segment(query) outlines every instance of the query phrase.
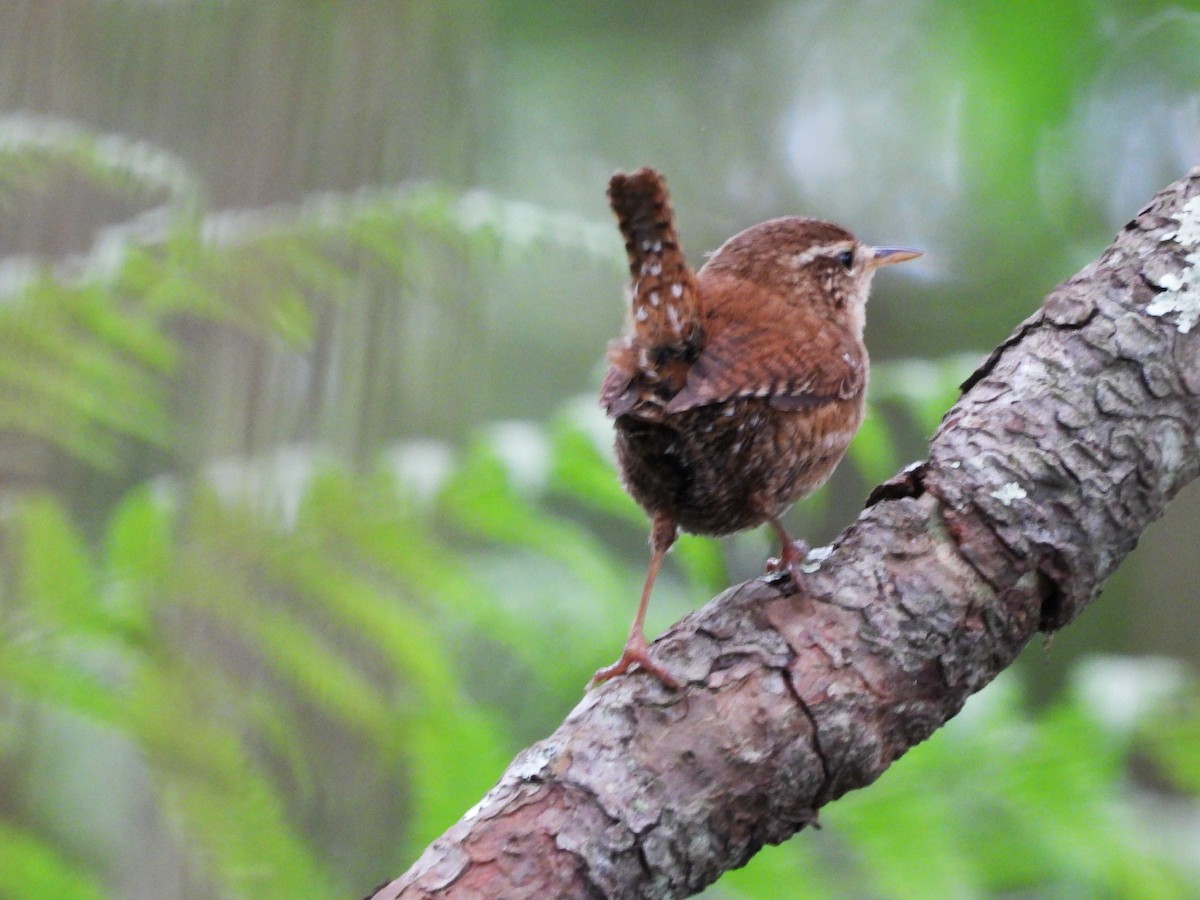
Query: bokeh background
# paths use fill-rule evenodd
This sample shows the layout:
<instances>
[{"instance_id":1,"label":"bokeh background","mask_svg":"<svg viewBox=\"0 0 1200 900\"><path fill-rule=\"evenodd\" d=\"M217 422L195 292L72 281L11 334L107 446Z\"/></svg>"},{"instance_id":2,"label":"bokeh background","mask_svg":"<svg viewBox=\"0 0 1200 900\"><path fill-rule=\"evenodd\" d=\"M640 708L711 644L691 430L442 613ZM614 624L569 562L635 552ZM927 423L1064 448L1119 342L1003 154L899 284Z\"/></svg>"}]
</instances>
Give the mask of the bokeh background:
<instances>
[{"instance_id":1,"label":"bokeh background","mask_svg":"<svg viewBox=\"0 0 1200 900\"><path fill-rule=\"evenodd\" d=\"M667 174L691 259L762 218L795 212L838 220L870 242L918 245L927 255L876 280L867 329L874 363L871 419L833 482L791 514L795 531L819 545L850 523L871 485L920 455L959 381L1059 282L1094 257L1153 193L1200 163L1200 9L1156 0L805 2L481 2L130 2L0 2L0 895L15 897L357 897L399 872L493 783L514 751L548 733L578 699L590 673L617 655L645 568L645 520L617 487L596 395L606 342L622 325L622 250L603 193L612 170L652 164ZM707 897L1194 896L1200 891L1200 718L1196 490L1184 491L1095 603L1048 651L1038 646L875 785L824 810L823 827L763 853L710 889ZM770 541L757 532L724 541L682 540L654 597L650 631L664 627L732 581L759 573Z\"/></svg>"}]
</instances>

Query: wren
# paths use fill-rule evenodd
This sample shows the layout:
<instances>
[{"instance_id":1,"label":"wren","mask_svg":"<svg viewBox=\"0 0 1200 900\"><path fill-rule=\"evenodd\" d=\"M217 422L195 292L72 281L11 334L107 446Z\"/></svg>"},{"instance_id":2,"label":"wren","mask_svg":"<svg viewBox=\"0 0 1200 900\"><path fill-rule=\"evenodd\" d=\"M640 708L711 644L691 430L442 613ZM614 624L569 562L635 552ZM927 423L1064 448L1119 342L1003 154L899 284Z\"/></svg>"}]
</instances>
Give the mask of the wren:
<instances>
[{"instance_id":1,"label":"wren","mask_svg":"<svg viewBox=\"0 0 1200 900\"><path fill-rule=\"evenodd\" d=\"M862 338L869 287L877 268L918 257L918 250L868 247L838 225L810 218L784 217L757 224L727 240L696 273L682 255L665 181L659 173L646 167L632 174L616 173L609 182L608 197L625 241L632 279L626 334L608 345L609 366L599 400L614 421L616 457L624 486L651 518L651 560L639 603L621 658L594 674L593 685L639 666L673 689L678 681L649 655L643 622L658 570L680 529L702 535L725 535L767 522L781 541L780 556L767 565L795 577L808 548L790 537L780 518L790 506L822 485L837 466L863 419L869 357Z\"/></svg>"}]
</instances>

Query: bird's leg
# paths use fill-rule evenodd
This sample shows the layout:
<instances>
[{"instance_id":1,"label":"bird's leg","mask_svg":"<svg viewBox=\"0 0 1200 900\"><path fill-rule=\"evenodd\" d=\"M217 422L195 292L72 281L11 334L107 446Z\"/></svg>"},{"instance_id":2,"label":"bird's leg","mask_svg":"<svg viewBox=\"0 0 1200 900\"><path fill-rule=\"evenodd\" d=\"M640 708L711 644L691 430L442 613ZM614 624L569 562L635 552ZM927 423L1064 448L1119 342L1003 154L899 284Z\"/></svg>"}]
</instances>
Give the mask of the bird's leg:
<instances>
[{"instance_id":1,"label":"bird's leg","mask_svg":"<svg viewBox=\"0 0 1200 900\"><path fill-rule=\"evenodd\" d=\"M635 664L656 677L668 688L679 689L679 683L669 672L650 657L644 631L644 621L652 589L664 556L676 540L677 528L675 521L669 516L659 514L654 516L651 536L652 556L636 614L621 656L615 663L597 671L588 686L594 686L626 672Z\"/></svg>"},{"instance_id":2,"label":"bird's leg","mask_svg":"<svg viewBox=\"0 0 1200 900\"><path fill-rule=\"evenodd\" d=\"M792 539L778 517L774 516L768 516L767 520L780 539L781 543L780 557L767 559L766 570L771 573L786 571L791 578L794 585L799 586L800 565L807 556L810 549L807 543L801 539Z\"/></svg>"}]
</instances>

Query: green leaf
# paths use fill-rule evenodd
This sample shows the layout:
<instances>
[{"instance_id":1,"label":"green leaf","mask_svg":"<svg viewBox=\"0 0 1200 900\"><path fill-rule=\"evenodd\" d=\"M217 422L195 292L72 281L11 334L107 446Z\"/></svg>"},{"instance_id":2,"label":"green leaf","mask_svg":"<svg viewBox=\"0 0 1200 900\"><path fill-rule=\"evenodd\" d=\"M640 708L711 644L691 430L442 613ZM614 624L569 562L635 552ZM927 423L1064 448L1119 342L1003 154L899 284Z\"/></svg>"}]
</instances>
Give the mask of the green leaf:
<instances>
[{"instance_id":1,"label":"green leaf","mask_svg":"<svg viewBox=\"0 0 1200 900\"><path fill-rule=\"evenodd\" d=\"M116 686L118 668L110 658L89 658L81 655L78 648L72 646L68 635L56 642L8 642L0 656L0 683L8 695L69 711L84 718L117 728L125 727L127 721L125 703Z\"/></svg>"},{"instance_id":2,"label":"green leaf","mask_svg":"<svg viewBox=\"0 0 1200 900\"><path fill-rule=\"evenodd\" d=\"M0 897L10 898L57 897L75 900L101 900L108 895L99 876L85 867L81 862L66 857L52 842L14 824L0 820Z\"/></svg>"},{"instance_id":3,"label":"green leaf","mask_svg":"<svg viewBox=\"0 0 1200 900\"><path fill-rule=\"evenodd\" d=\"M590 508L643 528L647 526L646 516L623 488L610 454L601 453L594 428L589 430L583 418L594 411L589 408L586 413L573 403L567 413L557 417L550 427L550 465L548 475L548 488Z\"/></svg>"},{"instance_id":4,"label":"green leaf","mask_svg":"<svg viewBox=\"0 0 1200 900\"><path fill-rule=\"evenodd\" d=\"M151 614L156 600L163 594L171 580L176 559L176 525L173 510L148 487L140 486L123 497L111 516L105 534L105 592L111 617L132 637L140 641L150 640L152 636Z\"/></svg>"},{"instance_id":5,"label":"green leaf","mask_svg":"<svg viewBox=\"0 0 1200 900\"><path fill-rule=\"evenodd\" d=\"M208 873L230 896L265 897L333 896L336 892L327 872L299 834L279 789L252 760L236 731L236 724L207 706L203 699L205 682L192 672L166 664L153 670L145 669L130 702L136 736L158 774L159 790L165 809L203 849ZM177 710L178 715L163 715L166 710Z\"/></svg>"},{"instance_id":6,"label":"green leaf","mask_svg":"<svg viewBox=\"0 0 1200 900\"><path fill-rule=\"evenodd\" d=\"M25 498L18 507L15 518L20 595L47 625L65 627L72 631L108 632L109 624L96 601L97 579L88 548L58 501L44 495Z\"/></svg>"}]
</instances>

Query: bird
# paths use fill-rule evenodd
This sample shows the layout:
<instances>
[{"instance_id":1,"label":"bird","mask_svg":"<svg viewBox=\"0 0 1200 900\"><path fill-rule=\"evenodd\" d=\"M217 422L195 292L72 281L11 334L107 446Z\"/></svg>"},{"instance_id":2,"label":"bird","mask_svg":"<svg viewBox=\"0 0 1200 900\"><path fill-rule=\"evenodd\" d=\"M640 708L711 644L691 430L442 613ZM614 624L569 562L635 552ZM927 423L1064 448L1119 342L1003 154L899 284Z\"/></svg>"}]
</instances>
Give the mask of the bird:
<instances>
[{"instance_id":1,"label":"bird","mask_svg":"<svg viewBox=\"0 0 1200 900\"><path fill-rule=\"evenodd\" d=\"M797 577L808 546L792 539L781 519L789 507L821 486L834 471L863 420L869 361L863 335L869 287L878 268L917 258L921 252L904 247L869 247L836 223L789 215L754 225L728 239L694 272L682 253L666 182L658 170L645 168L611 176L607 195L625 243L631 277L625 333L608 345L608 365L599 400L614 425L616 460L623 486L649 517L651 556L637 610L620 658L593 675L593 686L638 667L674 690L680 682L650 655L644 631L645 616L658 571L680 530L718 537L767 523L781 541L780 557L768 561L768 569Z\"/></svg>"}]
</instances>

